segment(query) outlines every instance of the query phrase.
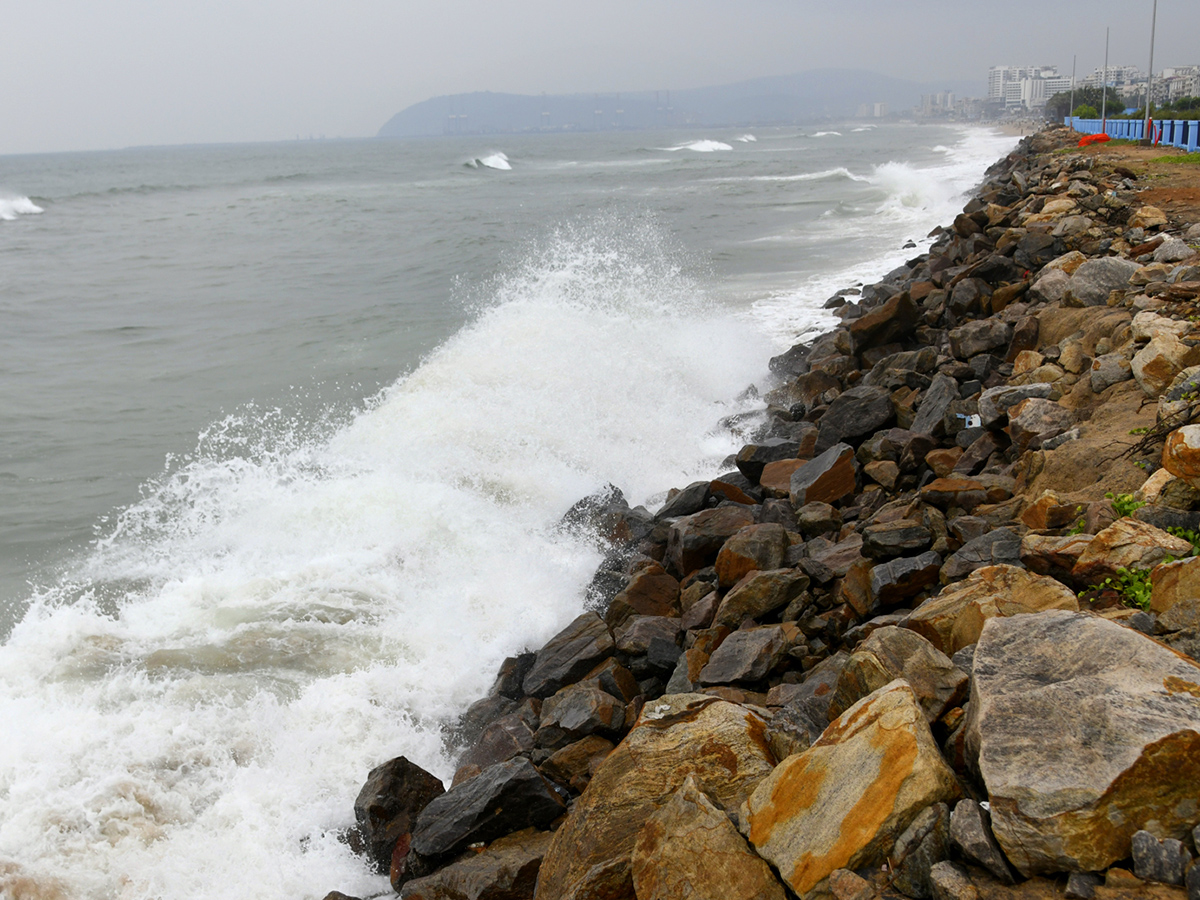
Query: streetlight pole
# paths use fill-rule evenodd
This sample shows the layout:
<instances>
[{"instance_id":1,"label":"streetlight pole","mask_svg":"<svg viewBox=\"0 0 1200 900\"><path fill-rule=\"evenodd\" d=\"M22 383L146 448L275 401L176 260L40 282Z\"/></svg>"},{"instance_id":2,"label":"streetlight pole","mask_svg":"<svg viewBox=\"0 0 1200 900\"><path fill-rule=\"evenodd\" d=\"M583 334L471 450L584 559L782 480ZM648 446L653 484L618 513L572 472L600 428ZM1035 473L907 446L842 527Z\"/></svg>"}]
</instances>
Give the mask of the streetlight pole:
<instances>
[{"instance_id":1,"label":"streetlight pole","mask_svg":"<svg viewBox=\"0 0 1200 900\"><path fill-rule=\"evenodd\" d=\"M1153 0L1152 25L1150 48L1150 54L1147 89L1146 114L1142 144L1149 146L1152 142L1151 127L1151 112L1153 80L1153 61L1156 25L1157 0Z\"/></svg>"},{"instance_id":2,"label":"streetlight pole","mask_svg":"<svg viewBox=\"0 0 1200 900\"><path fill-rule=\"evenodd\" d=\"M1071 119L1071 127L1074 127L1075 106L1074 101L1075 91L1076 65L1077 55L1073 55L1070 105L1068 113Z\"/></svg>"},{"instance_id":3,"label":"streetlight pole","mask_svg":"<svg viewBox=\"0 0 1200 900\"><path fill-rule=\"evenodd\" d=\"M1106 27L1106 43L1102 97L1102 133L1106 132L1106 111L1108 72L1109 46L1109 37L1110 29Z\"/></svg>"}]
</instances>

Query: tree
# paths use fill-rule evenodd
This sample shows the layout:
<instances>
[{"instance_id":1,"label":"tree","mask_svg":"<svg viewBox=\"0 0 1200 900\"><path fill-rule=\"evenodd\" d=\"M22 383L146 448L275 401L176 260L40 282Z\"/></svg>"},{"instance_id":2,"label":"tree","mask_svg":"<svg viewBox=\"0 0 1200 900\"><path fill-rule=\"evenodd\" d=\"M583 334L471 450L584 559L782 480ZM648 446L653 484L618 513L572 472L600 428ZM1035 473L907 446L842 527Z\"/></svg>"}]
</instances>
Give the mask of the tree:
<instances>
[{"instance_id":1,"label":"tree","mask_svg":"<svg viewBox=\"0 0 1200 900\"><path fill-rule=\"evenodd\" d=\"M1073 115L1078 118L1083 119L1096 119L1100 118L1100 112L1094 107L1089 105L1081 104L1074 111Z\"/></svg>"},{"instance_id":2,"label":"tree","mask_svg":"<svg viewBox=\"0 0 1200 900\"><path fill-rule=\"evenodd\" d=\"M1061 122L1070 112L1072 95L1070 91L1056 93L1048 100L1045 109L1045 115L1047 119ZM1101 109L1103 101L1101 88L1077 85L1074 96L1076 107L1083 105L1090 106L1097 110ZM1109 91L1109 111L1117 111L1118 103L1123 110L1123 104L1117 97L1115 91Z\"/></svg>"}]
</instances>

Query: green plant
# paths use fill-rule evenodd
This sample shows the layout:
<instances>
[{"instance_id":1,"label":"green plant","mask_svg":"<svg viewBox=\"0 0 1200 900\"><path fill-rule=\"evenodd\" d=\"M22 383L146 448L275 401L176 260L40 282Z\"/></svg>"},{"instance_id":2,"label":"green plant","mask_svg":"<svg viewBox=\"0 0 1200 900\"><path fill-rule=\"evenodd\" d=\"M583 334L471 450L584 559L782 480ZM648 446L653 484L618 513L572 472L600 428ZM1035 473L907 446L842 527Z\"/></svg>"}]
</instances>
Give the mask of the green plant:
<instances>
[{"instance_id":1,"label":"green plant","mask_svg":"<svg viewBox=\"0 0 1200 900\"><path fill-rule=\"evenodd\" d=\"M1138 509L1146 505L1145 501L1136 500L1131 493L1116 494L1112 492L1106 492L1105 497L1111 501L1114 510L1119 518L1131 516Z\"/></svg>"},{"instance_id":2,"label":"green plant","mask_svg":"<svg viewBox=\"0 0 1200 900\"><path fill-rule=\"evenodd\" d=\"M1076 106L1073 115L1078 118L1085 119L1095 119L1100 118L1100 112L1094 107L1087 104L1081 104Z\"/></svg>"},{"instance_id":3,"label":"green plant","mask_svg":"<svg viewBox=\"0 0 1200 900\"><path fill-rule=\"evenodd\" d=\"M1191 556L1200 556L1200 533L1193 530L1175 526L1168 526L1166 530L1169 534L1188 541L1192 546Z\"/></svg>"},{"instance_id":4,"label":"green plant","mask_svg":"<svg viewBox=\"0 0 1200 900\"><path fill-rule=\"evenodd\" d=\"M1137 427L1129 430L1129 435L1145 435L1148 431L1148 427L1142 426L1143 427Z\"/></svg>"},{"instance_id":5,"label":"green plant","mask_svg":"<svg viewBox=\"0 0 1200 900\"><path fill-rule=\"evenodd\" d=\"M1101 589L1108 588L1115 590L1121 595L1122 601L1126 606L1149 610L1152 590L1149 570L1133 570L1125 568L1119 568L1115 578L1111 576L1107 577L1097 586ZM1165 561L1172 561L1169 556Z\"/></svg>"}]
</instances>

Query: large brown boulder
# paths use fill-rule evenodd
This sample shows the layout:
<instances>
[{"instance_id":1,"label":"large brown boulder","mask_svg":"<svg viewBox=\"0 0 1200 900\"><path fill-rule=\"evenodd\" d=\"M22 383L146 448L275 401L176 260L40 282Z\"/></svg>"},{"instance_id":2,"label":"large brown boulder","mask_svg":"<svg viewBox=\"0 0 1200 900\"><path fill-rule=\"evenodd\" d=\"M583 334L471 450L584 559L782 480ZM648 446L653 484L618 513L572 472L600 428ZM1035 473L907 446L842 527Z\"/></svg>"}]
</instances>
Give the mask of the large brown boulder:
<instances>
[{"instance_id":1,"label":"large brown boulder","mask_svg":"<svg viewBox=\"0 0 1200 900\"><path fill-rule=\"evenodd\" d=\"M380 872L388 871L397 840L404 839L404 854L418 815L430 801L444 793L442 781L402 756L391 760L371 770L354 804L354 810L360 834L365 845L367 854Z\"/></svg>"},{"instance_id":2,"label":"large brown boulder","mask_svg":"<svg viewBox=\"0 0 1200 900\"><path fill-rule=\"evenodd\" d=\"M732 588L721 602L714 617L713 624L736 628L747 618L758 618L786 606L799 596L809 585L809 577L797 569L773 569L766 571L758 571L748 574Z\"/></svg>"},{"instance_id":3,"label":"large brown boulder","mask_svg":"<svg viewBox=\"0 0 1200 900\"><path fill-rule=\"evenodd\" d=\"M744 527L754 524L754 514L742 507L729 506L705 510L675 521L670 527L666 552L666 566L669 572L681 577L713 563L726 540Z\"/></svg>"},{"instance_id":4,"label":"large brown boulder","mask_svg":"<svg viewBox=\"0 0 1200 900\"><path fill-rule=\"evenodd\" d=\"M1174 536L1147 523L1124 516L1098 533L1080 555L1072 571L1072 577L1082 583L1098 583L1106 577L1118 575L1119 569L1149 570L1165 560L1167 556L1181 557L1191 553L1192 547L1189 541Z\"/></svg>"},{"instance_id":5,"label":"large brown boulder","mask_svg":"<svg viewBox=\"0 0 1200 900\"><path fill-rule=\"evenodd\" d=\"M1078 600L1075 594L1055 579L1038 575L1015 566L987 566L974 571L964 580L947 587L939 594L923 603L904 620L903 625L923 636L944 654L950 655L977 641L986 620L995 617L1015 616L1051 609L1078 610Z\"/></svg>"},{"instance_id":6,"label":"large brown boulder","mask_svg":"<svg viewBox=\"0 0 1200 900\"><path fill-rule=\"evenodd\" d=\"M786 531L782 525L775 523L766 523L758 525L751 525L741 529L725 541L716 558L715 566L720 587L730 588L752 571L776 569L782 565L789 543Z\"/></svg>"},{"instance_id":7,"label":"large brown boulder","mask_svg":"<svg viewBox=\"0 0 1200 900\"><path fill-rule=\"evenodd\" d=\"M723 809L737 809L757 783L770 773L776 762L763 737L765 721L755 713L736 704L701 694L678 694L648 702L631 732L597 769L587 790L576 802L557 833L542 865L536 897L540 900L581 900L585 898L633 900L632 857L636 840L645 822L692 775L698 788Z\"/></svg>"},{"instance_id":8,"label":"large brown boulder","mask_svg":"<svg viewBox=\"0 0 1200 900\"><path fill-rule=\"evenodd\" d=\"M742 809L742 829L760 855L772 863L792 890L804 900L821 892L833 870L883 864L896 841L922 810L937 802L955 799L960 792L955 777L943 760L912 689L902 680L896 680L861 700L832 722L818 741L807 750L786 758L756 789Z\"/></svg>"},{"instance_id":9,"label":"large brown boulder","mask_svg":"<svg viewBox=\"0 0 1200 900\"><path fill-rule=\"evenodd\" d=\"M650 816L640 831L632 857L633 884L639 900L785 900L784 889L766 863L752 851L725 813L713 805L689 775L665 805Z\"/></svg>"},{"instance_id":10,"label":"large brown boulder","mask_svg":"<svg viewBox=\"0 0 1200 900\"><path fill-rule=\"evenodd\" d=\"M1160 837L1183 838L1200 818L1200 666L1143 635L1102 618L1070 611L1050 611L1034 615L992 619L986 623L975 651L966 738L968 756L989 794L992 830L1009 859L1023 874L1064 871L1099 871L1130 855L1132 834L1143 828Z\"/></svg>"},{"instance_id":11,"label":"large brown boulder","mask_svg":"<svg viewBox=\"0 0 1200 900\"><path fill-rule=\"evenodd\" d=\"M575 682L614 653L615 643L606 623L595 612L584 612L536 652L534 664L522 681L523 691L530 696L546 698L564 686Z\"/></svg>"},{"instance_id":12,"label":"large brown boulder","mask_svg":"<svg viewBox=\"0 0 1200 900\"><path fill-rule=\"evenodd\" d=\"M549 832L526 829L498 839L481 852L470 854L429 876L412 880L403 886L400 896L406 900L529 900L533 895L539 868L552 836Z\"/></svg>"}]
</instances>

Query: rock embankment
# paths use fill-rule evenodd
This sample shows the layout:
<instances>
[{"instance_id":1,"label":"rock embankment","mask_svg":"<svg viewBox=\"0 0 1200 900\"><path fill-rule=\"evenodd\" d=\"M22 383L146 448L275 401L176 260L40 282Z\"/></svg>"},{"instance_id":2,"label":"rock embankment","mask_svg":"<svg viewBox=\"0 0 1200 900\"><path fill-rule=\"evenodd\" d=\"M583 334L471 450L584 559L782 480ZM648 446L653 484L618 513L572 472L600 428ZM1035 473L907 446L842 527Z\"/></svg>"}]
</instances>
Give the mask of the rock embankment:
<instances>
[{"instance_id":1,"label":"rock embankment","mask_svg":"<svg viewBox=\"0 0 1200 900\"><path fill-rule=\"evenodd\" d=\"M590 608L540 649L505 661L491 692L463 717L460 768L448 790L403 757L373 770L355 806L358 843L404 898L428 900L733 900L914 898L1200 896L1200 557L1200 352L1200 229L1138 202L1138 173L1073 151L1071 133L1058 129L1033 136L989 170L977 195L925 253L873 285L831 299L842 327L776 358L763 421L722 477L678 489L656 515L629 507L615 489L579 503L563 523L596 535L612 550L592 584Z\"/></svg>"}]
</instances>

